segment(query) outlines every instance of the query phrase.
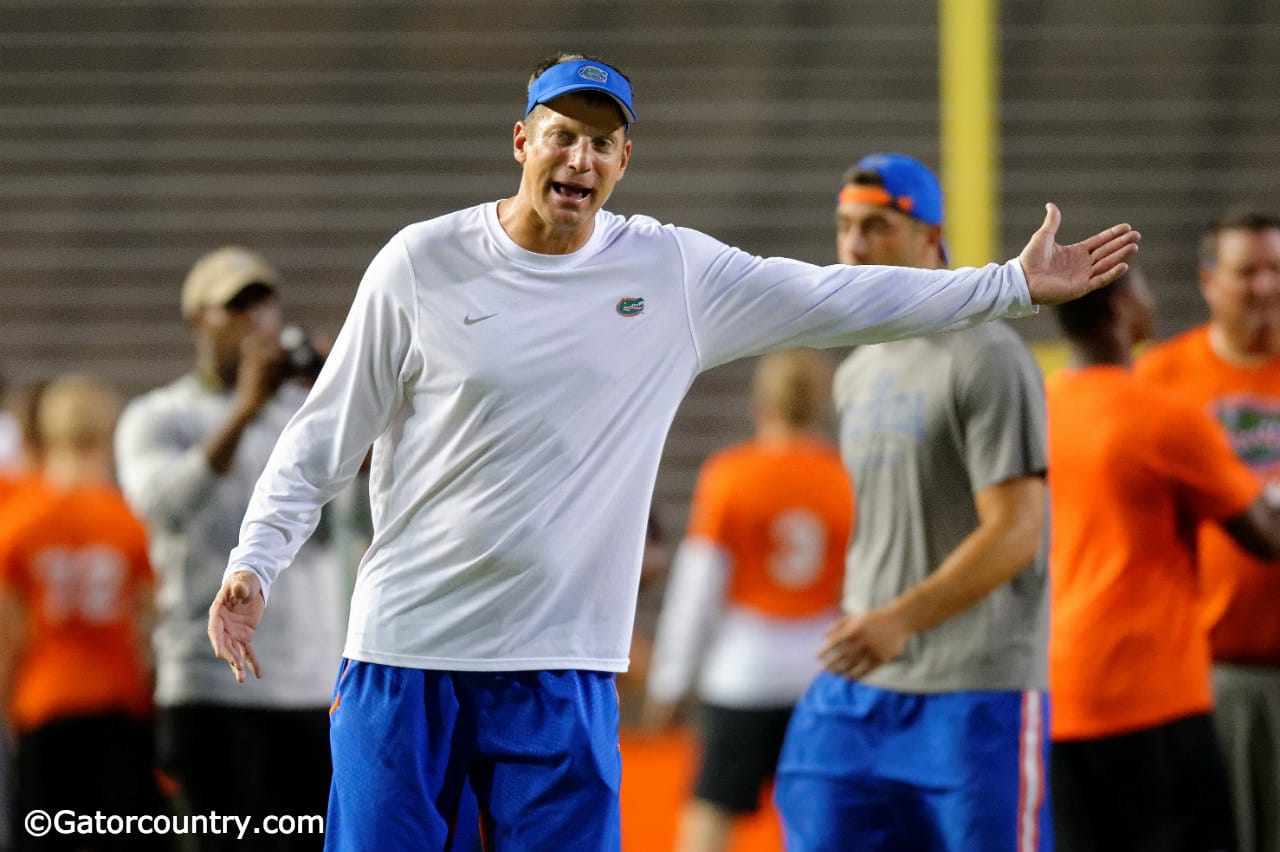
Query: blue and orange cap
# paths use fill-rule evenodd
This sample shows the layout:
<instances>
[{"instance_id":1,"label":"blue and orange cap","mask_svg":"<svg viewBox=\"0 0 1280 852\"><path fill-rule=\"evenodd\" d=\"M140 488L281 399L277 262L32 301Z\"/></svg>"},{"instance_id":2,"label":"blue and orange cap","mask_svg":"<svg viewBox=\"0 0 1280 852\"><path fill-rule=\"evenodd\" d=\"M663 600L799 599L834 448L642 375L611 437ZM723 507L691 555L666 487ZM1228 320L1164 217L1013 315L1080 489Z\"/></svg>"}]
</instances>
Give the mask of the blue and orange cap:
<instances>
[{"instance_id":1,"label":"blue and orange cap","mask_svg":"<svg viewBox=\"0 0 1280 852\"><path fill-rule=\"evenodd\" d=\"M560 96L574 92L588 90L601 92L611 97L621 110L628 127L637 120L632 104L631 86L622 74L608 65L594 60L572 60L553 65L534 80L529 90L525 117L539 104L544 104Z\"/></svg>"},{"instance_id":2,"label":"blue and orange cap","mask_svg":"<svg viewBox=\"0 0 1280 852\"><path fill-rule=\"evenodd\" d=\"M943 224L944 205L941 187L934 173L919 161L907 155L895 153L875 153L867 156L857 162L854 169L871 172L881 177L882 187L847 185L840 190L837 203L845 201L859 201L895 209L929 225L939 226Z\"/></svg>"}]
</instances>

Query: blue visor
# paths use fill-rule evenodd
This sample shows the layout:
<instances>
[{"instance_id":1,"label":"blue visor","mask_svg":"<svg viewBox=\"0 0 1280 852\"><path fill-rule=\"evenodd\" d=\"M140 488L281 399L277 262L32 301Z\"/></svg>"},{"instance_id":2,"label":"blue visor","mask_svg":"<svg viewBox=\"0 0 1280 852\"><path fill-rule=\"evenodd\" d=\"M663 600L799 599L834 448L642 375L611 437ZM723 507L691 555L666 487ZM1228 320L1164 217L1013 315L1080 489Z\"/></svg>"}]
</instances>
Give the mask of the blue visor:
<instances>
[{"instance_id":1,"label":"blue visor","mask_svg":"<svg viewBox=\"0 0 1280 852\"><path fill-rule=\"evenodd\" d=\"M525 116L529 114L538 103L544 104L560 96L574 92L588 90L598 91L610 96L618 105L628 126L637 120L632 105L632 96L630 84L619 72L604 63L588 60L577 60L555 64L545 71L534 81L529 91Z\"/></svg>"}]
</instances>

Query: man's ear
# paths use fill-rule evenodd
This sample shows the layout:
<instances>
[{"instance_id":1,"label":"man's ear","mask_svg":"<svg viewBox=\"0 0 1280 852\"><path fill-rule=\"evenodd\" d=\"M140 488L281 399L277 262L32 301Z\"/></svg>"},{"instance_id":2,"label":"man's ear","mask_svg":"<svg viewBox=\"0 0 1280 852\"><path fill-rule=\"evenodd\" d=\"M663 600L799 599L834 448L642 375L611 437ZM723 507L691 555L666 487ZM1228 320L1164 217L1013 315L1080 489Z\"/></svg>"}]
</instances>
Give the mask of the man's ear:
<instances>
[{"instance_id":1,"label":"man's ear","mask_svg":"<svg viewBox=\"0 0 1280 852\"><path fill-rule=\"evenodd\" d=\"M523 165L526 159L526 146L528 142L528 131L529 129L523 121L519 121L515 123L513 131L513 156L516 162Z\"/></svg>"},{"instance_id":2,"label":"man's ear","mask_svg":"<svg viewBox=\"0 0 1280 852\"><path fill-rule=\"evenodd\" d=\"M1213 296L1211 292L1213 285L1212 280L1214 272L1213 266L1202 262L1198 264L1197 269L1199 288L1203 298L1207 301Z\"/></svg>"},{"instance_id":3,"label":"man's ear","mask_svg":"<svg viewBox=\"0 0 1280 852\"><path fill-rule=\"evenodd\" d=\"M624 138L623 152L618 175L618 181L624 177L627 166L629 162L631 151L631 141Z\"/></svg>"},{"instance_id":4,"label":"man's ear","mask_svg":"<svg viewBox=\"0 0 1280 852\"><path fill-rule=\"evenodd\" d=\"M927 229L930 243L933 246L940 248L942 241L942 230L941 226L935 225L929 225Z\"/></svg>"},{"instance_id":5,"label":"man's ear","mask_svg":"<svg viewBox=\"0 0 1280 852\"><path fill-rule=\"evenodd\" d=\"M943 241L943 236L942 227L937 225L925 225L925 231L928 244L935 254L939 263L944 263L942 247Z\"/></svg>"}]
</instances>

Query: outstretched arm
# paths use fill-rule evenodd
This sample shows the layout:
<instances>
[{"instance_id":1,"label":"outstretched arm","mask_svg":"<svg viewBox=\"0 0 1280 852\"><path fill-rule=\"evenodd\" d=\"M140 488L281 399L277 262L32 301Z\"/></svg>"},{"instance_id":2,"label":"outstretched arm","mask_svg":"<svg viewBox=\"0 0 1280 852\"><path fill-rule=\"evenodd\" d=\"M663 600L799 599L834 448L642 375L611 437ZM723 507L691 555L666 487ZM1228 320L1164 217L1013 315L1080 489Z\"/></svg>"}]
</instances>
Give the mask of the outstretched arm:
<instances>
[{"instance_id":1,"label":"outstretched arm","mask_svg":"<svg viewBox=\"0 0 1280 852\"><path fill-rule=\"evenodd\" d=\"M257 679L262 677L260 666L251 643L254 632L265 608L265 601L260 582L257 576L247 571L237 571L225 580L209 610L208 634L216 657L227 661L238 683L244 683L246 669L251 670Z\"/></svg>"},{"instance_id":2,"label":"outstretched arm","mask_svg":"<svg viewBox=\"0 0 1280 852\"><path fill-rule=\"evenodd\" d=\"M1126 259L1137 252L1141 235L1127 224L1113 226L1079 243L1064 246L1056 243L1056 233L1061 222L1061 214L1057 206L1049 202L1046 206L1045 220L1019 255L1033 302L1037 304L1054 304L1069 301L1113 282L1128 270Z\"/></svg>"},{"instance_id":3,"label":"outstretched arm","mask_svg":"<svg viewBox=\"0 0 1280 852\"><path fill-rule=\"evenodd\" d=\"M691 334L702 370L739 358L797 346L829 347L881 342L966 327L988 320L1034 313L1036 303L1050 304L1075 298L1112 281L1128 269L1124 261L1136 251L1140 235L1127 225L1118 225L1075 245L1059 246L1054 239L1061 218L1056 206L1049 205L1047 218L1015 262L952 270L927 270L901 267L832 265L823 267L785 258L760 258L692 230L671 228L682 260Z\"/></svg>"}]
</instances>

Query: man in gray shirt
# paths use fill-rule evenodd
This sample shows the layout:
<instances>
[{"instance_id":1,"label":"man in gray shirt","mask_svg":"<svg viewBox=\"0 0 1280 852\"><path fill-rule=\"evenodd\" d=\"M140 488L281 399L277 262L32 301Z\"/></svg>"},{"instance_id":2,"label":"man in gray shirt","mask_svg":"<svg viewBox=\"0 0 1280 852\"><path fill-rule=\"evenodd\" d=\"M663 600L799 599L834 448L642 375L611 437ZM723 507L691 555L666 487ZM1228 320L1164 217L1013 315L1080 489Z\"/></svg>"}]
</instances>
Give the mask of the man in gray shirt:
<instances>
[{"instance_id":1,"label":"man in gray shirt","mask_svg":"<svg viewBox=\"0 0 1280 852\"><path fill-rule=\"evenodd\" d=\"M834 380L842 456L853 480L860 515L847 558L843 619L832 628L822 654L824 667L793 716L779 768L777 794L789 850L979 849L991 852L1051 849L1046 792L1047 729L1046 664L1048 591L1044 549L1046 448L1043 385L1035 362L1014 331L999 322L972 329L857 348L840 368ZM866 156L846 176L835 218L840 262L938 268L945 265L941 190L934 175L918 161L897 153Z\"/></svg>"},{"instance_id":2,"label":"man in gray shirt","mask_svg":"<svg viewBox=\"0 0 1280 852\"><path fill-rule=\"evenodd\" d=\"M206 255L191 269L182 291L182 310L197 345L194 369L184 377L135 399L123 413L116 435L117 468L127 499L149 527L151 558L159 579L155 636L158 751L162 767L179 782L186 812L258 817L273 816L325 814L330 776L327 709L342 641L341 613L344 584L337 560L325 544L309 540L271 598L272 614L254 639L266 678L242 686L227 678L224 665L208 653L206 626L208 603L216 592L256 482L282 430L305 398L306 388L292 379L281 343L280 274L258 254L231 246ZM257 833L250 829L241 845L236 832L197 836L199 850L317 848L316 836Z\"/></svg>"}]
</instances>

